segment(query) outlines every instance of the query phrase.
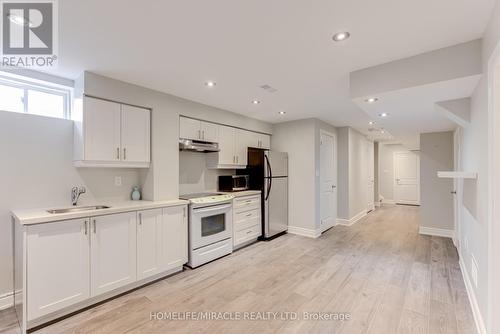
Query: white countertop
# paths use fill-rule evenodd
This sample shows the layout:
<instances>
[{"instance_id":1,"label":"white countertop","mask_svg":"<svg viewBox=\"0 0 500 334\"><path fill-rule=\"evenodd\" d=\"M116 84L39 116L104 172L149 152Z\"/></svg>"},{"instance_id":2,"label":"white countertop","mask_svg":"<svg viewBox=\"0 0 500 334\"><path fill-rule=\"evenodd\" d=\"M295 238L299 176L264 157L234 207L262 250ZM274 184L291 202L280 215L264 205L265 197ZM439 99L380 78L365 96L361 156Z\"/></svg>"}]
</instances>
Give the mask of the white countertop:
<instances>
[{"instance_id":1,"label":"white countertop","mask_svg":"<svg viewBox=\"0 0 500 334\"><path fill-rule=\"evenodd\" d=\"M246 190L244 191L226 192L222 192L220 193L229 194L235 197L235 198L240 197L250 196L255 195L260 195L262 191L258 190Z\"/></svg>"},{"instance_id":2,"label":"white countertop","mask_svg":"<svg viewBox=\"0 0 500 334\"><path fill-rule=\"evenodd\" d=\"M22 225L27 225L51 222L65 220L112 214L141 210L189 204L189 201L177 199L176 200L158 201L130 201L132 200L114 202L104 201L96 203L95 205L103 205L111 207L106 209L92 210L55 214L48 213L46 210L70 208L70 206L64 207L56 207L36 209L20 210L15 210L11 212L16 221ZM85 204L84 206L89 206L95 204Z\"/></svg>"}]
</instances>

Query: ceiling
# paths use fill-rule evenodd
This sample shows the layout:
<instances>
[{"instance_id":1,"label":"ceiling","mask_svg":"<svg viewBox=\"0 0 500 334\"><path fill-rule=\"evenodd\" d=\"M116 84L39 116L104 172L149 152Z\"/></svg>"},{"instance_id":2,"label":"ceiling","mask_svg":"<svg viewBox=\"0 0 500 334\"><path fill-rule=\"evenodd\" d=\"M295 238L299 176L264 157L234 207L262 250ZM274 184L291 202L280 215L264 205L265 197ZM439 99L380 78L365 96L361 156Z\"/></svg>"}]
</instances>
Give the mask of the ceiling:
<instances>
[{"instance_id":1,"label":"ceiling","mask_svg":"<svg viewBox=\"0 0 500 334\"><path fill-rule=\"evenodd\" d=\"M349 98L349 72L444 47L480 38L487 24L495 0L421 0L417 1L383 0L372 1L360 0L339 1L335 0L259 0L245 1L223 0L201 1L131 1L115 0L59 0L59 17L60 47L59 67L50 73L73 79L85 70L133 83L273 123L311 117L316 117L337 126L349 125L361 130L367 130L370 117ZM350 31L351 38L338 44L330 38L337 31ZM273 94L259 87L267 84L278 90ZM208 88L203 83L212 79L218 84L213 88ZM254 99L261 100L260 104L251 104ZM428 130L424 123L418 130ZM286 111L286 115L279 115L278 111Z\"/></svg>"}]
</instances>

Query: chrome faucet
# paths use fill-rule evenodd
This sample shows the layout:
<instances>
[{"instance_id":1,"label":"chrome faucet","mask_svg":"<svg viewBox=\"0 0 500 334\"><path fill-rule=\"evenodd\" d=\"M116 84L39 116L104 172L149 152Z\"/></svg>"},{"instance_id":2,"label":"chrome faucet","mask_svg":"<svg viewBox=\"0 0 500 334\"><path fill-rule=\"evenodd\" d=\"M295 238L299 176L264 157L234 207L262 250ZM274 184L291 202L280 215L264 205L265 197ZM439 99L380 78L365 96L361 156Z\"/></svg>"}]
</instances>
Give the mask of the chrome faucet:
<instances>
[{"instance_id":1,"label":"chrome faucet","mask_svg":"<svg viewBox=\"0 0 500 334\"><path fill-rule=\"evenodd\" d=\"M83 186L79 187L73 187L71 191L71 197L72 205L75 206L76 206L80 195L86 192L86 188Z\"/></svg>"}]
</instances>

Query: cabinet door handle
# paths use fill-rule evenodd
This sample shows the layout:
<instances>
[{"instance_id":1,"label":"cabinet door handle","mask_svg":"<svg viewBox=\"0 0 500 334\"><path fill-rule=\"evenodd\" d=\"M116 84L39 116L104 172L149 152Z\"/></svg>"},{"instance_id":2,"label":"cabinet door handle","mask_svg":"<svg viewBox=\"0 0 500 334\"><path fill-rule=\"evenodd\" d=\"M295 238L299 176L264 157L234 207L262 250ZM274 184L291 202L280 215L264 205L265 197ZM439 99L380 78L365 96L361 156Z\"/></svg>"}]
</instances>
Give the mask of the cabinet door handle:
<instances>
[{"instance_id":1,"label":"cabinet door handle","mask_svg":"<svg viewBox=\"0 0 500 334\"><path fill-rule=\"evenodd\" d=\"M95 235L96 233L96 219L93 219L93 231Z\"/></svg>"},{"instance_id":2,"label":"cabinet door handle","mask_svg":"<svg viewBox=\"0 0 500 334\"><path fill-rule=\"evenodd\" d=\"M201 134L201 130L198 130L198 139L202 139Z\"/></svg>"},{"instance_id":3,"label":"cabinet door handle","mask_svg":"<svg viewBox=\"0 0 500 334\"><path fill-rule=\"evenodd\" d=\"M252 216L252 213L250 213L245 216L248 217Z\"/></svg>"},{"instance_id":4,"label":"cabinet door handle","mask_svg":"<svg viewBox=\"0 0 500 334\"><path fill-rule=\"evenodd\" d=\"M120 149L121 148L117 147L117 160L121 159L120 158Z\"/></svg>"},{"instance_id":5,"label":"cabinet door handle","mask_svg":"<svg viewBox=\"0 0 500 334\"><path fill-rule=\"evenodd\" d=\"M142 225L142 213L139 213L139 225Z\"/></svg>"},{"instance_id":6,"label":"cabinet door handle","mask_svg":"<svg viewBox=\"0 0 500 334\"><path fill-rule=\"evenodd\" d=\"M87 235L88 233L88 222L86 219L84 222L84 234Z\"/></svg>"},{"instance_id":7,"label":"cabinet door handle","mask_svg":"<svg viewBox=\"0 0 500 334\"><path fill-rule=\"evenodd\" d=\"M186 207L184 207L183 210L183 216L185 219L186 215Z\"/></svg>"},{"instance_id":8,"label":"cabinet door handle","mask_svg":"<svg viewBox=\"0 0 500 334\"><path fill-rule=\"evenodd\" d=\"M123 148L123 159L126 160L126 148Z\"/></svg>"},{"instance_id":9,"label":"cabinet door handle","mask_svg":"<svg viewBox=\"0 0 500 334\"><path fill-rule=\"evenodd\" d=\"M202 137L204 141L205 139L205 132L203 129L202 133Z\"/></svg>"},{"instance_id":10,"label":"cabinet door handle","mask_svg":"<svg viewBox=\"0 0 500 334\"><path fill-rule=\"evenodd\" d=\"M239 156L236 156L236 162L239 163Z\"/></svg>"}]
</instances>

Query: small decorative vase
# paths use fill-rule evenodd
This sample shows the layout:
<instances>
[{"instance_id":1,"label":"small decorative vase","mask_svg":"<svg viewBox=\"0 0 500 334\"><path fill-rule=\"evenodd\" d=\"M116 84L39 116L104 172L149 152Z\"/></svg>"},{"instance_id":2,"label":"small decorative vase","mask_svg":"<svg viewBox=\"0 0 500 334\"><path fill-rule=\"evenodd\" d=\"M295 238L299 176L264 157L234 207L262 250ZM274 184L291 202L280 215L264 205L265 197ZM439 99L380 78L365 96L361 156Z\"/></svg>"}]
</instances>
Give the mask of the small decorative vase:
<instances>
[{"instance_id":1,"label":"small decorative vase","mask_svg":"<svg viewBox=\"0 0 500 334\"><path fill-rule=\"evenodd\" d=\"M132 196L131 194L132 200L136 201L141 199L141 194L139 190L139 187L138 186L134 186L133 189Z\"/></svg>"}]
</instances>

